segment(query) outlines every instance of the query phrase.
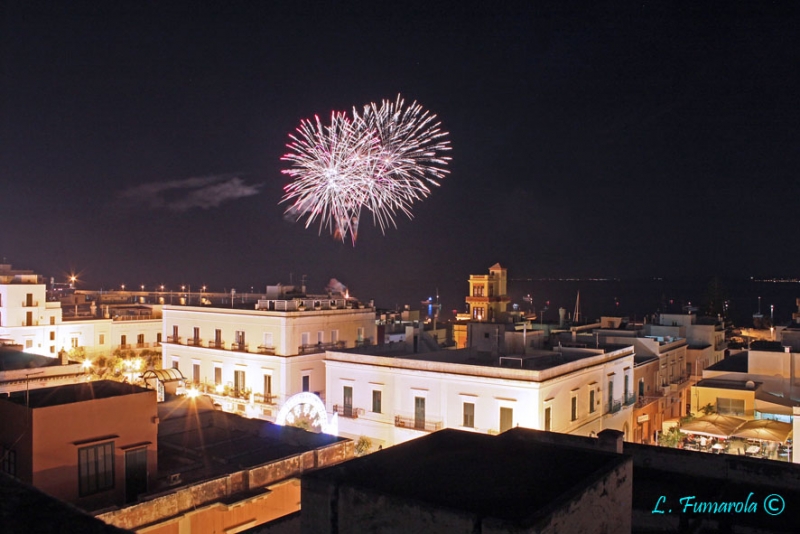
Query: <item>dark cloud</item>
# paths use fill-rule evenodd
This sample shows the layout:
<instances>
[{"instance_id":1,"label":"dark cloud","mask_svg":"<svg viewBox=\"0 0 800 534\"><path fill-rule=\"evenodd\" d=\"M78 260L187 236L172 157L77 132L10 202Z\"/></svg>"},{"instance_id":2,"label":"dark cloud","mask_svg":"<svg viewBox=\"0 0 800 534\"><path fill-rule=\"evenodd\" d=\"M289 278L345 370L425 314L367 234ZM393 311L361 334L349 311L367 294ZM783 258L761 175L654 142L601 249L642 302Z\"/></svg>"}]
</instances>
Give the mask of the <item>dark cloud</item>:
<instances>
[{"instance_id":1,"label":"dark cloud","mask_svg":"<svg viewBox=\"0 0 800 534\"><path fill-rule=\"evenodd\" d=\"M240 177L234 173L201 177L196 177L179 180L146 183L126 190L120 194L120 198L140 201L155 209L164 209L173 211L182 212L195 208L208 209L217 207L225 202L259 194L262 184L248 184Z\"/></svg>"}]
</instances>

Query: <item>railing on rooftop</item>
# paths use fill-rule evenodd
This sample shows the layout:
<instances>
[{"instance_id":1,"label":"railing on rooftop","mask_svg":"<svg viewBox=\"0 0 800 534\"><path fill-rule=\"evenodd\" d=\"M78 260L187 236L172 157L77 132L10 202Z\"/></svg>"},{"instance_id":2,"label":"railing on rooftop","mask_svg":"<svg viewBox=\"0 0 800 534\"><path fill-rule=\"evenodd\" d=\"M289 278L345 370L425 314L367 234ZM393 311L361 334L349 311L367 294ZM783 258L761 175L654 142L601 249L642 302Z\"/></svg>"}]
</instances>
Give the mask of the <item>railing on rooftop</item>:
<instances>
[{"instance_id":1,"label":"railing on rooftop","mask_svg":"<svg viewBox=\"0 0 800 534\"><path fill-rule=\"evenodd\" d=\"M305 344L298 347L299 354L308 354L322 352L326 350L341 350L346 348L346 341L338 341L336 342L323 343L311 344Z\"/></svg>"}]
</instances>

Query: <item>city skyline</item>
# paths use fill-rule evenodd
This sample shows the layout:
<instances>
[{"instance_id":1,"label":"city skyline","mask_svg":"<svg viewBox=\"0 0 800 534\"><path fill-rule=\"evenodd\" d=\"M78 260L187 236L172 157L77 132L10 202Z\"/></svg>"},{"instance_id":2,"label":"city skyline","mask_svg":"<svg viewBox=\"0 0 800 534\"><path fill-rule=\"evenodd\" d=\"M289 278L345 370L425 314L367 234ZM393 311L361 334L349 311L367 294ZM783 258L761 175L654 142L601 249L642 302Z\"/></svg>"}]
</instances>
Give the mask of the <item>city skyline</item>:
<instances>
[{"instance_id":1,"label":"city skyline","mask_svg":"<svg viewBox=\"0 0 800 534\"><path fill-rule=\"evenodd\" d=\"M307 279L310 292L320 291L335 277L361 298L392 307L406 288L448 291L448 307L461 307L467 276L500 261L512 278L791 277L798 271L800 258L786 243L797 193L795 144L798 39L792 6L675 7L644 3L613 9L595 6L573 11L558 4L509 3L489 7L475 2L391 6L293 4L289 7L245 3L220 8L201 3L188 10L125 2L108 5L81 3L14 5L4 7L0 112L0 173L3 177L0 254L15 266L55 276L76 273L88 288L193 284L240 289ZM424 202L415 203L412 221L402 216L383 235L363 213L356 246L286 219L280 200L288 180L281 172L289 136L301 120L350 109L352 104L394 98L398 94L435 112L452 143L450 173Z\"/></svg>"}]
</instances>

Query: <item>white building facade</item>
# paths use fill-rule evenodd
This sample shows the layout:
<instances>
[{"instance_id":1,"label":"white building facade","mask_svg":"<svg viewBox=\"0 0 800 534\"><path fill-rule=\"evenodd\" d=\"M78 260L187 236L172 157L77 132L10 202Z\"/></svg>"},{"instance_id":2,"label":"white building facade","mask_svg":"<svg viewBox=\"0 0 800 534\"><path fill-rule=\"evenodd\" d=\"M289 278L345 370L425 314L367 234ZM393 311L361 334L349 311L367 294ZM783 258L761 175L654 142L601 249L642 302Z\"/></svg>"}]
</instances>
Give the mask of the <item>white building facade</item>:
<instances>
[{"instance_id":1,"label":"white building facade","mask_svg":"<svg viewBox=\"0 0 800 534\"><path fill-rule=\"evenodd\" d=\"M259 302L260 309L235 309L164 305L163 310L163 368L178 368L188 381L210 395L226 410L272 420L280 407L289 397L300 392L312 392L324 399L326 385L324 363L325 349L342 348L373 344L376 337L375 309L346 299L295 299Z\"/></svg>"},{"instance_id":2,"label":"white building facade","mask_svg":"<svg viewBox=\"0 0 800 534\"><path fill-rule=\"evenodd\" d=\"M56 357L60 351L83 348L86 356L91 357L110 353L119 348L131 349L154 348L159 347L162 328L160 315L155 313L145 316L121 316L102 318L87 317L65 320L62 313L61 302L47 300L46 284L39 282L39 276L28 271L13 271L5 264L0 270L0 339L21 346L28 353Z\"/></svg>"},{"instance_id":3,"label":"white building facade","mask_svg":"<svg viewBox=\"0 0 800 534\"><path fill-rule=\"evenodd\" d=\"M381 446L390 446L446 427L493 434L517 426L581 435L591 435L607 428L630 432L632 407L635 400L633 378L633 347L627 346L610 349L563 349L562 353L548 353L508 358L489 364L471 363L468 351L445 351L401 357L392 357L328 351L326 356L327 406L331 413L338 413L339 435L354 438L365 435Z\"/></svg>"}]
</instances>

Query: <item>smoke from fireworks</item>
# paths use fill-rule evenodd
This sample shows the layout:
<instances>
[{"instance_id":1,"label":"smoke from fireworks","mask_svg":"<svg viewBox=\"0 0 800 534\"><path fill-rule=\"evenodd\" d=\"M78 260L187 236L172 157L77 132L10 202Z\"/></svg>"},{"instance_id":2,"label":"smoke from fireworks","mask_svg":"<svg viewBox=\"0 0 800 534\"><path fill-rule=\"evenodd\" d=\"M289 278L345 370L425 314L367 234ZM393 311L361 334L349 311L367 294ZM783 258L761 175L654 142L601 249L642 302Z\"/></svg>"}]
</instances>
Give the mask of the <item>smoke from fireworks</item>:
<instances>
[{"instance_id":1,"label":"smoke from fireworks","mask_svg":"<svg viewBox=\"0 0 800 534\"><path fill-rule=\"evenodd\" d=\"M435 117L415 102L406 107L399 94L395 102L384 100L380 106L373 103L366 105L360 114L354 107L352 119L342 112L332 112L330 125L323 125L317 116L314 121L303 120L287 146L291 151L281 158L292 163L292 167L281 171L294 179L287 185L281 202L292 202L285 212L296 220L306 216L306 229L319 217L319 232L325 227L336 237L344 240L349 233L354 245L362 208L366 208L372 215L374 223L384 232L389 225L395 226L395 215L402 213L411 218L411 204L430 195L430 186L436 186L450 172L444 168L451 159L441 154L450 149L447 133L442 131Z\"/></svg>"}]
</instances>

